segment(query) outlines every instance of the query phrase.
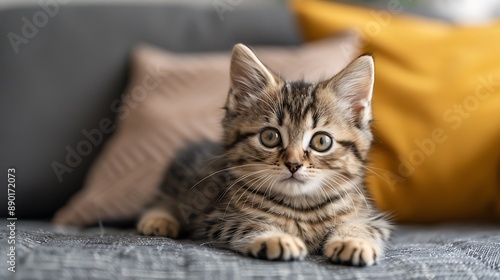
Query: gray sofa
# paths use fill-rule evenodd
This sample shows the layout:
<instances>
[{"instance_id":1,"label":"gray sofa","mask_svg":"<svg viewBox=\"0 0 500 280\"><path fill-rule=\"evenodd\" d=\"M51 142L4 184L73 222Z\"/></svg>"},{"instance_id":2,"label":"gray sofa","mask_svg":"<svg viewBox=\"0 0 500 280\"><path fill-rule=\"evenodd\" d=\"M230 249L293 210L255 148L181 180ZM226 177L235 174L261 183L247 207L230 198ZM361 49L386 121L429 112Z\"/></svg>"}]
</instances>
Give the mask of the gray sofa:
<instances>
[{"instance_id":1,"label":"gray sofa","mask_svg":"<svg viewBox=\"0 0 500 280\"><path fill-rule=\"evenodd\" d=\"M17 257L18 265L15 273L8 272L2 260L1 279L9 279L13 276L21 279L229 279L396 279L500 279L500 240L499 227L480 225L399 226L384 257L375 266L364 268L357 268L334 265L328 262L321 256L310 256L301 262L275 262L254 259L229 251L212 248L209 243L196 243L186 240L177 241L166 238L138 236L133 230L118 230L105 227L80 230L75 228L56 227L44 222L29 222L19 221L17 232ZM7 251L7 233L3 226L0 235L0 250L3 259Z\"/></svg>"},{"instance_id":2,"label":"gray sofa","mask_svg":"<svg viewBox=\"0 0 500 280\"><path fill-rule=\"evenodd\" d=\"M500 279L500 227L493 225L444 225L434 226L400 225L395 232L386 254L376 266L361 269L332 265L319 256L310 256L303 262L271 262L252 259L229 251L212 248L209 243L195 243L191 241L139 236L127 221L104 221L103 225L85 229L52 226L47 220L81 187L87 170L109 136L59 181L51 165L55 161L64 162L67 148L82 139L81 130L95 127L100 119L115 117L109 104L120 96L127 82L128 58L131 48L139 42L147 42L172 51L187 52L228 50L237 42L259 45L298 45L302 39L294 18L284 1L246 1L223 12L214 8L215 1L201 1L207 4L191 3L83 5L72 3L49 7L34 4L21 7L11 6L0 10L0 172L16 167L16 230L11 232L7 225L7 191L0 192L1 213L0 234L0 279L193 279L197 278L216 279L376 279ZM7 270L11 244L13 233L15 237L15 273ZM47 22L40 22L44 16L37 19L42 13L47 13ZM221 1L233 4L239 1Z\"/></svg>"}]
</instances>

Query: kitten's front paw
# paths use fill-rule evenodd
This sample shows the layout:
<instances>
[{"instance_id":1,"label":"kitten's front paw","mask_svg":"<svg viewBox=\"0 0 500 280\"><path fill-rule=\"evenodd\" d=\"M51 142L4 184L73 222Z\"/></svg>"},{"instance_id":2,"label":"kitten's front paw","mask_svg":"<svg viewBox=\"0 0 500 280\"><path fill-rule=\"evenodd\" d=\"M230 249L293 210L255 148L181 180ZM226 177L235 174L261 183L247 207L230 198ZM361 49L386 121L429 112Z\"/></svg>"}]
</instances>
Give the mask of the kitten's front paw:
<instances>
[{"instance_id":1,"label":"kitten's front paw","mask_svg":"<svg viewBox=\"0 0 500 280\"><path fill-rule=\"evenodd\" d=\"M140 233L144 235L151 235L165 237L175 238L179 235L180 226L178 222L171 218L167 216L163 215L156 215L152 214L143 216L138 224L137 228Z\"/></svg>"},{"instance_id":2,"label":"kitten's front paw","mask_svg":"<svg viewBox=\"0 0 500 280\"><path fill-rule=\"evenodd\" d=\"M324 250L326 257L328 257L331 262L338 264L357 266L370 266L374 264L381 253L381 248L376 242L359 238L347 238L342 240L333 240L327 243Z\"/></svg>"},{"instance_id":3,"label":"kitten's front paw","mask_svg":"<svg viewBox=\"0 0 500 280\"><path fill-rule=\"evenodd\" d=\"M251 247L251 253L254 257L262 259L275 260L303 260L307 253L307 249L303 241L299 238L291 235L285 234L278 234L280 235L269 236L257 238L253 243Z\"/></svg>"}]
</instances>

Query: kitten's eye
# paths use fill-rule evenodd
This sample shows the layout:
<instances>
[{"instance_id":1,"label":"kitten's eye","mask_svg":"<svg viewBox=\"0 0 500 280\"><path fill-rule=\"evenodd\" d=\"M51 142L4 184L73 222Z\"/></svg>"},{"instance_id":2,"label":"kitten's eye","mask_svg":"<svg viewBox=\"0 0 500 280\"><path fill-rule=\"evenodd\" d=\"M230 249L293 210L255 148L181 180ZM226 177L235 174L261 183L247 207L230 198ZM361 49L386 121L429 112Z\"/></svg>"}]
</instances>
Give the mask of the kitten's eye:
<instances>
[{"instance_id":1,"label":"kitten's eye","mask_svg":"<svg viewBox=\"0 0 500 280\"><path fill-rule=\"evenodd\" d=\"M273 148L277 146L281 143L281 138L279 133L276 129L272 128L267 128L260 133L260 140L263 145L269 148Z\"/></svg>"},{"instance_id":2,"label":"kitten's eye","mask_svg":"<svg viewBox=\"0 0 500 280\"><path fill-rule=\"evenodd\" d=\"M328 150L332 147L332 138L328 135L323 133L319 133L314 135L310 143L310 147L315 150L319 152L324 152Z\"/></svg>"}]
</instances>

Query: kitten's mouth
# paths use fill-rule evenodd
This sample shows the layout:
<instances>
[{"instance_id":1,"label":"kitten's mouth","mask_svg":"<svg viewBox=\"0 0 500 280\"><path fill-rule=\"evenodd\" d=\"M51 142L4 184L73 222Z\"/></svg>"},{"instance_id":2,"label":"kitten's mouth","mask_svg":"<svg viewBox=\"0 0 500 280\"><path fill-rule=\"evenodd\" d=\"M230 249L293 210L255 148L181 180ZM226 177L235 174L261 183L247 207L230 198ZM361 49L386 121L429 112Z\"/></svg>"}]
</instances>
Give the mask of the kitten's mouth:
<instances>
[{"instance_id":1,"label":"kitten's mouth","mask_svg":"<svg viewBox=\"0 0 500 280\"><path fill-rule=\"evenodd\" d=\"M291 176L282 180L282 182L287 183L304 183L304 181L295 177L292 174Z\"/></svg>"}]
</instances>

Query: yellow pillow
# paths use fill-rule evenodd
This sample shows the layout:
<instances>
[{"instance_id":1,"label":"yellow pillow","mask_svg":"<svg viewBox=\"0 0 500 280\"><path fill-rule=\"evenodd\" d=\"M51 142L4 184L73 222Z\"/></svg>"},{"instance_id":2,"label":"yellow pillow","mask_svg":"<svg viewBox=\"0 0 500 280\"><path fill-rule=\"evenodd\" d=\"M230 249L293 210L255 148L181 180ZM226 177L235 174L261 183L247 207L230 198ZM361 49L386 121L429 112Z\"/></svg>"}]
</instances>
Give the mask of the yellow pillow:
<instances>
[{"instance_id":1,"label":"yellow pillow","mask_svg":"<svg viewBox=\"0 0 500 280\"><path fill-rule=\"evenodd\" d=\"M316 40L332 34L354 29L361 34L367 43L366 49L374 54L376 74L373 102L375 121L373 125L376 140L367 172L368 187L378 207L393 213L398 222L432 222L456 220L500 220L500 22L495 22L487 26L457 26L441 22L401 15L402 7L395 4L389 8L392 12L367 9L320 1L295 1L291 3L308 40Z\"/></svg>"}]
</instances>

